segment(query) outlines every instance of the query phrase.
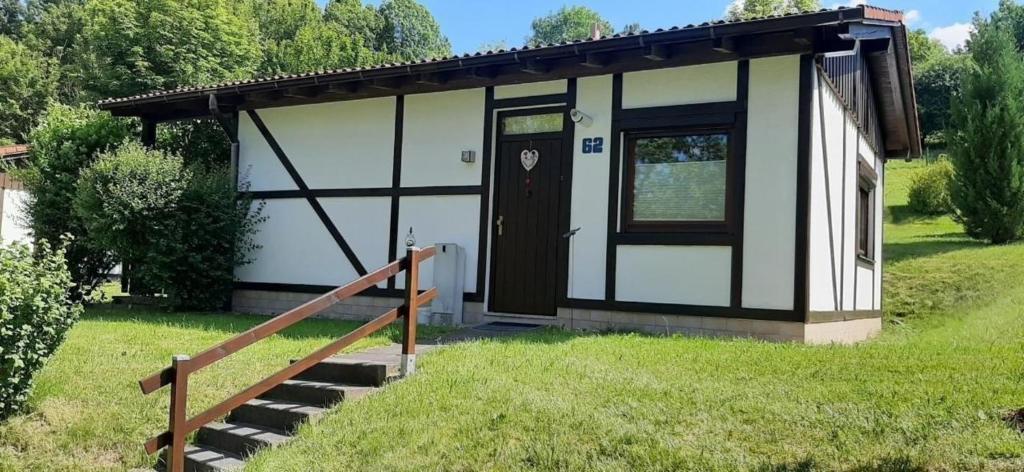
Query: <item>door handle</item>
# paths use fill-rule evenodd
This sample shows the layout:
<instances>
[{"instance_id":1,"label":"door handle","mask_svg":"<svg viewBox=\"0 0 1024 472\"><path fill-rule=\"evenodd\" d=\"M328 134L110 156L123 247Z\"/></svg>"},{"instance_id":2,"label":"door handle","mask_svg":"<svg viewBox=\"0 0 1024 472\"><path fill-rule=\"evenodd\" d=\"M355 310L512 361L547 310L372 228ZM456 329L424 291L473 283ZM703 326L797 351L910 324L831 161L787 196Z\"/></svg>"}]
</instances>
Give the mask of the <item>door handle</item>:
<instances>
[{"instance_id":1,"label":"door handle","mask_svg":"<svg viewBox=\"0 0 1024 472\"><path fill-rule=\"evenodd\" d=\"M502 237L503 233L503 216L499 215L496 221L497 231L497 235Z\"/></svg>"}]
</instances>

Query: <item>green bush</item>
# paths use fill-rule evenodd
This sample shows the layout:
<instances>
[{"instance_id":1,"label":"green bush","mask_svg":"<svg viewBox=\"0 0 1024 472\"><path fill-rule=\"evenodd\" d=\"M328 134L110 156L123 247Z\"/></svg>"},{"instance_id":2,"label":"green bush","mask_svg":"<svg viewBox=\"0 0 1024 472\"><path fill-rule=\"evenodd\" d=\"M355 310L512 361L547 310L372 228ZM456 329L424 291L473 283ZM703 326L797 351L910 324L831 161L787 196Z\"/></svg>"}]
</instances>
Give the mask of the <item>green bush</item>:
<instances>
[{"instance_id":1,"label":"green bush","mask_svg":"<svg viewBox=\"0 0 1024 472\"><path fill-rule=\"evenodd\" d=\"M208 168L227 167L230 162L230 142L222 128L214 120L192 120L162 124L158 128L156 147L169 153L181 156L187 166L202 165Z\"/></svg>"},{"instance_id":2,"label":"green bush","mask_svg":"<svg viewBox=\"0 0 1024 472\"><path fill-rule=\"evenodd\" d=\"M908 194L908 208L915 213L925 215L933 215L946 214L952 212L952 204L950 194L950 187L954 172L952 164L947 159L939 159L913 175L911 179Z\"/></svg>"},{"instance_id":3,"label":"green bush","mask_svg":"<svg viewBox=\"0 0 1024 472\"><path fill-rule=\"evenodd\" d=\"M0 421L20 411L28 397L35 374L65 338L65 334L81 313L81 306L69 296L73 285L63 249L52 251L45 241L40 243L35 257L25 245L0 246Z\"/></svg>"},{"instance_id":4,"label":"green bush","mask_svg":"<svg viewBox=\"0 0 1024 472\"><path fill-rule=\"evenodd\" d=\"M147 150L135 143L127 143L115 152L103 154L95 164L82 174L75 200L76 211L88 229L90 237L125 260L133 261L133 279L137 278L149 289L166 292L179 309L212 309L221 307L230 295L235 267L249 262L248 255L256 246L252 237L263 218L261 204L253 207L251 199L237 197L231 176L224 169L210 169L203 163L185 167L180 157L159 150Z\"/></svg>"},{"instance_id":5,"label":"green bush","mask_svg":"<svg viewBox=\"0 0 1024 472\"><path fill-rule=\"evenodd\" d=\"M112 152L101 153L96 162L82 172L77 187L74 203L76 213L86 228L90 240L114 254L121 260L131 262L133 283L146 287L157 287L155 277L148 262L154 239L174 231L172 218L188 178L180 158L160 151L146 149L136 142L129 142Z\"/></svg>"},{"instance_id":6,"label":"green bush","mask_svg":"<svg viewBox=\"0 0 1024 472\"><path fill-rule=\"evenodd\" d=\"M88 237L85 226L74 210L72 203L80 173L96 159L98 154L123 142L133 134L133 123L89 108L54 105L49 108L41 124L30 135L32 149L28 167L16 172L30 192L26 208L31 229L36 240L48 241L52 245L58 245L64 235L72 235L72 239L66 248L67 264L76 285L72 295L79 299L93 292L117 262L106 248L96 244Z\"/></svg>"},{"instance_id":7,"label":"green bush","mask_svg":"<svg viewBox=\"0 0 1024 472\"><path fill-rule=\"evenodd\" d=\"M266 219L262 214L265 203L261 202L254 206L251 198L239 197L233 184L234 179L226 169L208 169L200 165L194 165L190 167L188 184L178 200L167 237L156 237L147 262L158 276L158 283L166 289L181 309L202 310L221 307L230 298L235 267L253 262L250 255L258 247L253 238L260 224Z\"/></svg>"}]
</instances>

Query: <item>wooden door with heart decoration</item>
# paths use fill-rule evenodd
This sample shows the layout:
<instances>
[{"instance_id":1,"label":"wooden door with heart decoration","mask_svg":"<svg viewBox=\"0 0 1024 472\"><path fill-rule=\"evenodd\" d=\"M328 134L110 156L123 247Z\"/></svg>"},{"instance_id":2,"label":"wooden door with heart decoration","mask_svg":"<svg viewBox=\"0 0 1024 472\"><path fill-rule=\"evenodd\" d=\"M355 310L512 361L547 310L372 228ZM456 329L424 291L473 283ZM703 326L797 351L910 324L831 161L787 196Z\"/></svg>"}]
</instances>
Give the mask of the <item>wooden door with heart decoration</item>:
<instances>
[{"instance_id":1,"label":"wooden door with heart decoration","mask_svg":"<svg viewBox=\"0 0 1024 472\"><path fill-rule=\"evenodd\" d=\"M557 270L559 234L559 192L563 146L563 139L550 133L528 135L501 136L498 141L495 183L495 210L492 231L492 252L490 311L502 313L540 315L555 315L557 307Z\"/></svg>"}]
</instances>

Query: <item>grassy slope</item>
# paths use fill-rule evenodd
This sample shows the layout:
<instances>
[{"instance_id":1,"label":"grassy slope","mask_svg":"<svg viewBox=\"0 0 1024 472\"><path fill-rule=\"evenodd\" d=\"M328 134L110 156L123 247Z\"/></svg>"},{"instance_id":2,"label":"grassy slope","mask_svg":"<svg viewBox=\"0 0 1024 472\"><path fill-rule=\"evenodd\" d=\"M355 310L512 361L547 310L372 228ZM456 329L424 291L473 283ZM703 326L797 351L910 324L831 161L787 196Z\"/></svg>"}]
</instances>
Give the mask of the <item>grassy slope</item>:
<instances>
[{"instance_id":1,"label":"grassy slope","mask_svg":"<svg viewBox=\"0 0 1024 472\"><path fill-rule=\"evenodd\" d=\"M19 416L0 426L0 470L122 470L126 468L152 465L153 461L141 448L142 441L166 427L168 396L165 390L149 396L142 396L136 383L139 379L168 365L170 356L177 353L196 353L262 321L266 317L117 311L106 309L92 309L73 329L67 341L40 374L31 397L31 413ZM302 323L221 363L199 373L190 384L190 411L195 413L254 383L270 373L285 366L289 359L307 354L353 329L356 323L315 320ZM385 343L398 333L390 329L358 344L353 348L363 348Z\"/></svg>"},{"instance_id":2,"label":"grassy slope","mask_svg":"<svg viewBox=\"0 0 1024 472\"><path fill-rule=\"evenodd\" d=\"M254 470L572 469L583 470L679 469L828 470L1024 470L1024 439L1000 420L1005 411L1024 406L1024 319L1021 308L1024 297L1024 247L983 247L965 239L950 218L916 219L901 213L907 177L914 166L895 162L890 169L890 223L887 228L888 282L887 305L911 315L888 327L880 340L854 347L824 347L623 335L574 335L555 331L511 341L486 341L456 346L422 358L420 375L365 401L342 407L317 425L304 428L298 440L283 449L262 453L250 468Z\"/></svg>"}]
</instances>

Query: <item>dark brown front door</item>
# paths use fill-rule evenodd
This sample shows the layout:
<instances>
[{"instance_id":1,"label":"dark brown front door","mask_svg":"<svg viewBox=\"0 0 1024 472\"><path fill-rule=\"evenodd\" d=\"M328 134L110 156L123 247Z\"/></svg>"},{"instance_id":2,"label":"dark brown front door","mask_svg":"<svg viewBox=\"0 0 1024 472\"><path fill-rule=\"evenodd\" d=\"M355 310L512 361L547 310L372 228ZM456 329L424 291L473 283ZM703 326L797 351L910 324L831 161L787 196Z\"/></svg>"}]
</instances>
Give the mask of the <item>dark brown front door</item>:
<instances>
[{"instance_id":1,"label":"dark brown front door","mask_svg":"<svg viewBox=\"0 0 1024 472\"><path fill-rule=\"evenodd\" d=\"M492 231L493 245L491 272L491 312L542 315L555 315L558 284L557 276L560 172L563 149L563 138L555 132L506 136L500 136L497 149L495 209ZM527 169L535 159L531 170Z\"/></svg>"}]
</instances>

